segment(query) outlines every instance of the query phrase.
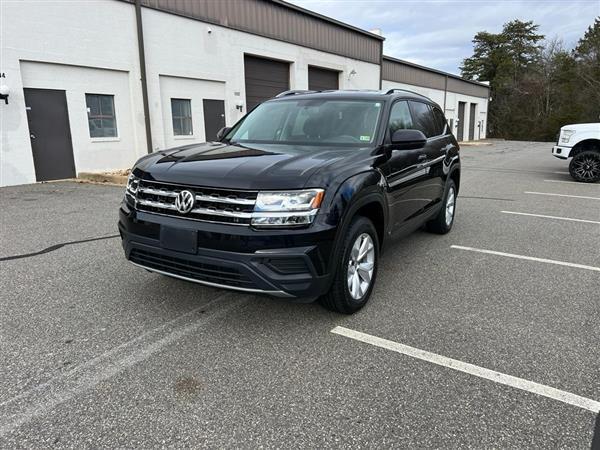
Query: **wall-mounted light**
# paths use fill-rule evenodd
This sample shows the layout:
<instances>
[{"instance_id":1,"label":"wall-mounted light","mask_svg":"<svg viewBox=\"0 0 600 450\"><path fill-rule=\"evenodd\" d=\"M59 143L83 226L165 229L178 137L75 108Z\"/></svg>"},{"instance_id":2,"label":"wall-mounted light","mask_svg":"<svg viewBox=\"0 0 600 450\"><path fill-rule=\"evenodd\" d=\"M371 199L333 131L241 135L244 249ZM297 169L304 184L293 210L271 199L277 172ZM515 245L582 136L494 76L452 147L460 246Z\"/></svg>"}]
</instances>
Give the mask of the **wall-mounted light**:
<instances>
[{"instance_id":1,"label":"wall-mounted light","mask_svg":"<svg viewBox=\"0 0 600 450\"><path fill-rule=\"evenodd\" d=\"M0 88L0 100L4 100L6 105L7 104L8 104L9 91L9 87L6 85L1 85Z\"/></svg>"},{"instance_id":2,"label":"wall-mounted light","mask_svg":"<svg viewBox=\"0 0 600 450\"><path fill-rule=\"evenodd\" d=\"M352 69L348 76L348 80L349 82L351 78L357 74L357 72L353 69Z\"/></svg>"},{"instance_id":3,"label":"wall-mounted light","mask_svg":"<svg viewBox=\"0 0 600 450\"><path fill-rule=\"evenodd\" d=\"M240 100L239 99L236 103L236 109L240 111L241 113L243 110L243 102Z\"/></svg>"}]
</instances>

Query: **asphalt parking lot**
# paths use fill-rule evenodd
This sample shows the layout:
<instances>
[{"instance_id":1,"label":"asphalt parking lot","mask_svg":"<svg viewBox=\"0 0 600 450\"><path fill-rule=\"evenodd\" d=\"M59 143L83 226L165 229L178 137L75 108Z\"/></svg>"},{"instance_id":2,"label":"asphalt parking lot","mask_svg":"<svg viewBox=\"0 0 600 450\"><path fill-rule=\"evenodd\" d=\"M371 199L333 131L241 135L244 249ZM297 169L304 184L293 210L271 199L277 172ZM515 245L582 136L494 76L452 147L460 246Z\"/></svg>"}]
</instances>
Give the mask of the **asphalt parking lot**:
<instances>
[{"instance_id":1,"label":"asphalt parking lot","mask_svg":"<svg viewBox=\"0 0 600 450\"><path fill-rule=\"evenodd\" d=\"M1 229L0 262L0 447L391 447L600 448L600 186L571 182L566 163L550 156L551 143L498 142L486 147L462 148L463 171L454 230L445 237L418 232L389 246L384 253L373 298L363 310L351 317L330 313L316 304L300 304L213 289L149 273L125 262L115 226L123 188L65 182L2 188L0 192Z\"/></svg>"}]
</instances>

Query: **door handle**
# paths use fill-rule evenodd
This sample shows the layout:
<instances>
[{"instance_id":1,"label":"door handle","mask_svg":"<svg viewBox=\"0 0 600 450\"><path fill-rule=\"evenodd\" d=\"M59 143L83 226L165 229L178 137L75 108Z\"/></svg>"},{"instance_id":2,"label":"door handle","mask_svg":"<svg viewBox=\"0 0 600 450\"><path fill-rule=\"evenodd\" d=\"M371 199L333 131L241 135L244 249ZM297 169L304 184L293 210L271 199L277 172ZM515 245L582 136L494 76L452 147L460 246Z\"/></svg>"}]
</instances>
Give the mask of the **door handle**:
<instances>
[{"instance_id":1,"label":"door handle","mask_svg":"<svg viewBox=\"0 0 600 450\"><path fill-rule=\"evenodd\" d=\"M36 139L36 136L34 134L30 134L30 138L32 139Z\"/></svg>"},{"instance_id":2,"label":"door handle","mask_svg":"<svg viewBox=\"0 0 600 450\"><path fill-rule=\"evenodd\" d=\"M425 161L427 159L427 155L423 154L422 154L418 156L417 161L420 162Z\"/></svg>"}]
</instances>

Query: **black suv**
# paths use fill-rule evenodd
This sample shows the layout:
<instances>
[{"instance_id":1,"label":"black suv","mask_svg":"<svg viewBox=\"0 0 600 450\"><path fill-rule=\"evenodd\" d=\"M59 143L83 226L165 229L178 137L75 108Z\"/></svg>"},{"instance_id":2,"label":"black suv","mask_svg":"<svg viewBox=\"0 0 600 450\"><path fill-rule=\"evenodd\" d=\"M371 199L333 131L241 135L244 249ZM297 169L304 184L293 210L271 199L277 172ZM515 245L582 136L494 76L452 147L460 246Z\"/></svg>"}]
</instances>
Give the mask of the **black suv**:
<instances>
[{"instance_id":1,"label":"black suv","mask_svg":"<svg viewBox=\"0 0 600 450\"><path fill-rule=\"evenodd\" d=\"M460 175L459 147L439 106L427 98L405 90L379 91L288 91L258 106L234 126L219 131L219 142L195 144L150 154L135 163L120 210L119 228L126 257L134 264L154 272L202 284L305 301L320 299L325 307L343 313L354 313L369 300L376 277L383 242L423 226L435 233L447 233L453 225Z\"/></svg>"}]
</instances>

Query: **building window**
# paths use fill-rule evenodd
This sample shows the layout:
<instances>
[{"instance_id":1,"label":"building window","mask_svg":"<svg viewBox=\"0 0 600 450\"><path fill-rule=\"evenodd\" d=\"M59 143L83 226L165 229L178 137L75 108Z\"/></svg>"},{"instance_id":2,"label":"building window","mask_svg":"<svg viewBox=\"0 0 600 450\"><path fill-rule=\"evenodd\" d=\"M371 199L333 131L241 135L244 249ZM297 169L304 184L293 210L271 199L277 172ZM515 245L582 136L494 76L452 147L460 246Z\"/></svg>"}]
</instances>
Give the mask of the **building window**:
<instances>
[{"instance_id":1,"label":"building window","mask_svg":"<svg viewBox=\"0 0 600 450\"><path fill-rule=\"evenodd\" d=\"M172 114L173 130L175 136L189 136L193 135L193 131L191 109L191 100L187 99L178 99L172 98L171 101Z\"/></svg>"},{"instance_id":2,"label":"building window","mask_svg":"<svg viewBox=\"0 0 600 450\"><path fill-rule=\"evenodd\" d=\"M86 101L88 116L88 123L91 138L117 137L117 130L114 103L114 95L86 94Z\"/></svg>"}]
</instances>

